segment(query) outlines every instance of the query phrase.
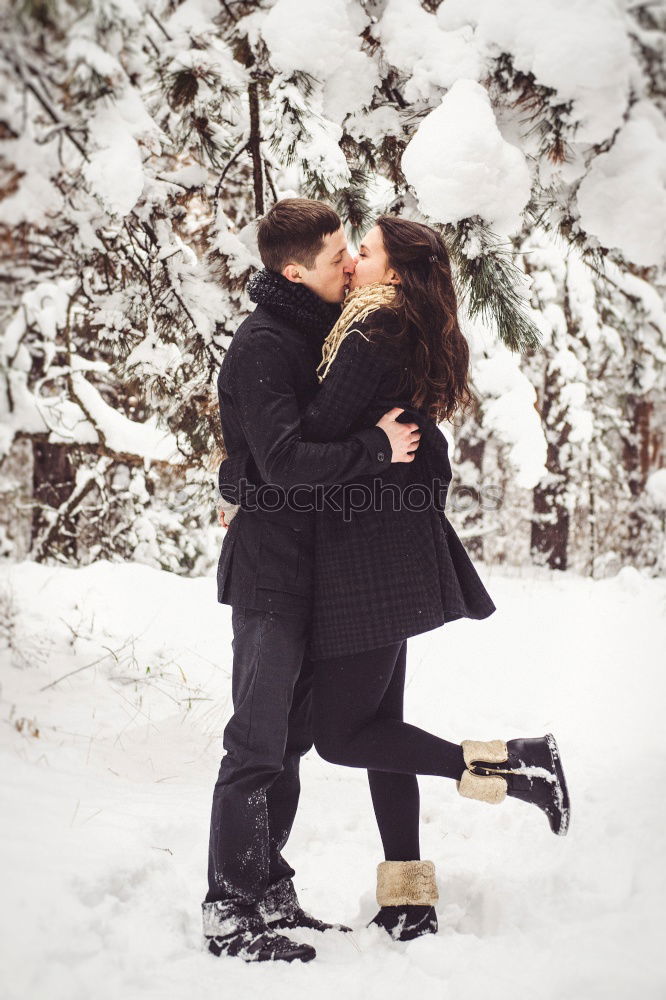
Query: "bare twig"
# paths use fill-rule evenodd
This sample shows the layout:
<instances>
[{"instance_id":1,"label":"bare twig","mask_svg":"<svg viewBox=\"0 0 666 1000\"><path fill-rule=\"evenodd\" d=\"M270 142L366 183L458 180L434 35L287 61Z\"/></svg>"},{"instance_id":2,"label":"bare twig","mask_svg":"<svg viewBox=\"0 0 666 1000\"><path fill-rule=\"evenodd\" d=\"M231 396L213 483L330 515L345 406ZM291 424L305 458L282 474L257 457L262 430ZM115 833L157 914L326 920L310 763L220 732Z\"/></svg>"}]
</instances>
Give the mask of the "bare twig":
<instances>
[{"instance_id":1,"label":"bare twig","mask_svg":"<svg viewBox=\"0 0 666 1000\"><path fill-rule=\"evenodd\" d=\"M103 661L108 655L112 655L116 660L117 658L116 652L110 649L108 649L107 653L95 660L89 663L69 672L39 689L41 692L53 687L68 677L75 675ZM134 636L125 642L119 649L118 652L134 641Z\"/></svg>"},{"instance_id":2,"label":"bare twig","mask_svg":"<svg viewBox=\"0 0 666 1000\"><path fill-rule=\"evenodd\" d=\"M154 22L167 40L171 41L173 39L171 37L155 14L148 8L148 13L150 17Z\"/></svg>"},{"instance_id":3,"label":"bare twig","mask_svg":"<svg viewBox=\"0 0 666 1000\"><path fill-rule=\"evenodd\" d=\"M97 478L95 474L91 474L80 486L75 488L67 499L56 511L52 521L36 544L33 557L36 561L40 561L48 550L49 544L56 533L60 522L68 516L73 514L76 508L97 483ZM95 426L94 421L90 421Z\"/></svg>"},{"instance_id":4,"label":"bare twig","mask_svg":"<svg viewBox=\"0 0 666 1000\"><path fill-rule=\"evenodd\" d=\"M219 197L219 192L223 181L230 168L233 164L244 151L248 149L249 144L248 141L244 141L237 149L226 164L215 187L214 198L216 202Z\"/></svg>"}]
</instances>

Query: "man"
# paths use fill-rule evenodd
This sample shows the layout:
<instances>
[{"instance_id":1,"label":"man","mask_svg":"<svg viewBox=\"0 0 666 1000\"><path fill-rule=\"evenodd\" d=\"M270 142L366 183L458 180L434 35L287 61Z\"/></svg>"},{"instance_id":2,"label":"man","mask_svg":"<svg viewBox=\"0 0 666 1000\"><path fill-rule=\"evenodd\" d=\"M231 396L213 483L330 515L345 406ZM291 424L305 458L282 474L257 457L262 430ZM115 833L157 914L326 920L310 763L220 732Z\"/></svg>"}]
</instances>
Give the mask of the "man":
<instances>
[{"instance_id":1,"label":"man","mask_svg":"<svg viewBox=\"0 0 666 1000\"><path fill-rule=\"evenodd\" d=\"M258 307L238 328L219 372L218 392L222 430L231 468L250 470L251 481L265 490L264 503L243 505L229 527L218 565L218 601L232 605L233 651L233 714L224 732L224 755L213 795L208 866L208 892L202 906L205 944L213 954L238 955L247 961L313 959L316 950L278 933L279 929L308 927L323 931L332 928L301 909L292 881L294 871L282 856L299 803L299 758L312 747L310 708L312 665L306 653L312 594L315 488L377 474L393 462L411 462L419 437L417 424L396 422L397 409L388 412L376 425L335 443L313 443L300 440L300 415L315 394L323 340L337 319L354 266L340 219L328 205L305 199L286 199L277 203L258 224L258 245L264 268L250 281L249 294ZM273 484L276 502L270 502L265 484ZM291 490L286 504L284 490Z\"/></svg>"}]
</instances>

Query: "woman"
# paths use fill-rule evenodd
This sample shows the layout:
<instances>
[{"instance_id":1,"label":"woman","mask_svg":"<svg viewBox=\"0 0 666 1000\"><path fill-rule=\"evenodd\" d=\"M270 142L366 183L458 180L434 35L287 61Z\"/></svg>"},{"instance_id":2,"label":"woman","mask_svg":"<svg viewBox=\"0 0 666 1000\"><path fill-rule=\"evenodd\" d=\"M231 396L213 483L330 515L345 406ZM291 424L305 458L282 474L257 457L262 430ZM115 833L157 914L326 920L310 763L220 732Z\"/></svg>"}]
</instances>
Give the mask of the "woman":
<instances>
[{"instance_id":1,"label":"woman","mask_svg":"<svg viewBox=\"0 0 666 1000\"><path fill-rule=\"evenodd\" d=\"M423 433L412 463L393 463L379 481L349 484L327 503L317 522L315 598L310 655L316 660L313 705L316 749L327 761L368 770L372 799L386 858L378 867L377 898L381 908L373 921L401 941L438 930L433 903L438 899L433 863L420 860L418 773L453 778L463 796L497 804L508 795L535 804L546 812L552 831L563 836L568 828L569 801L558 749L552 734L536 739L448 742L402 721L407 638L461 617L483 619L496 610L462 545L442 511L451 474L445 440L436 423L451 417L468 399L467 375L469 351L457 321L457 306L447 251L439 235L427 225L383 215L363 240L345 309L324 344L320 390L302 420L303 439L319 441L339 440L373 423L393 404L408 407L405 418L417 418Z\"/></svg>"}]
</instances>

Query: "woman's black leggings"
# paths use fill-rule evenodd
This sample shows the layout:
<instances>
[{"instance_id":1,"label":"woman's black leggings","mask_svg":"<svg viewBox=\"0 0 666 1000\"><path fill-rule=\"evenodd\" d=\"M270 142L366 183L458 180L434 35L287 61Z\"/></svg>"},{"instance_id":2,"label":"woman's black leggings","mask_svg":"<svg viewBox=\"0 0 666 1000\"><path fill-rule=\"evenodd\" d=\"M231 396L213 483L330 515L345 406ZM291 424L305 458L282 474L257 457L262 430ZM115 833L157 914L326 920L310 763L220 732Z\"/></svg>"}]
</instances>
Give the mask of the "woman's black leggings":
<instances>
[{"instance_id":1,"label":"woman's black leggings","mask_svg":"<svg viewBox=\"0 0 666 1000\"><path fill-rule=\"evenodd\" d=\"M367 769L373 806L387 860L406 861L420 859L419 828L419 792L416 774L437 775L459 780L466 769L461 746L439 738L403 721L403 700L406 666L407 640L347 656L316 660L313 690L314 743L321 758L336 764Z\"/></svg>"}]
</instances>

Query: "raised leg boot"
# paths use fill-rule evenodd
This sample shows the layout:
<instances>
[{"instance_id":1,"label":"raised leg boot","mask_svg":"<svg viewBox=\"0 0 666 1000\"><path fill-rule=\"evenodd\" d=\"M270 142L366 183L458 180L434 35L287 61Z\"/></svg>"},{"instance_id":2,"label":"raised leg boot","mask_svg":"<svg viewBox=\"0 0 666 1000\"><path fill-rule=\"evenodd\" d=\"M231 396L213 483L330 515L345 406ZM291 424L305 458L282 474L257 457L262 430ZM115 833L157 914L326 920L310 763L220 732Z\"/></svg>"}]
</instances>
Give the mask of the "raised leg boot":
<instances>
[{"instance_id":1,"label":"raised leg boot","mask_svg":"<svg viewBox=\"0 0 666 1000\"><path fill-rule=\"evenodd\" d=\"M567 833L570 817L570 801L558 746L552 733L540 738L515 739L505 742L501 740L483 741L461 741L466 769L457 785L461 795L490 803L499 803L508 795L538 806L547 816L551 830L560 837Z\"/></svg>"}]
</instances>

